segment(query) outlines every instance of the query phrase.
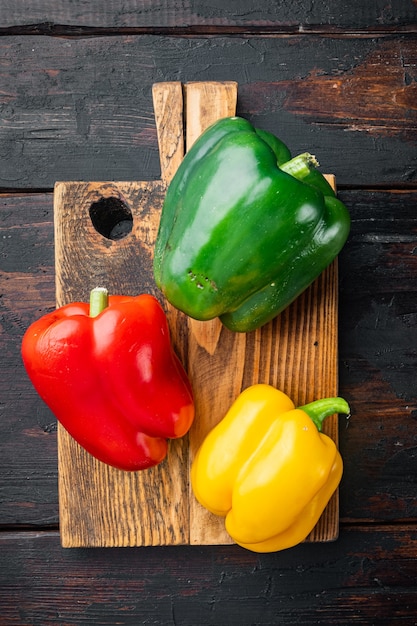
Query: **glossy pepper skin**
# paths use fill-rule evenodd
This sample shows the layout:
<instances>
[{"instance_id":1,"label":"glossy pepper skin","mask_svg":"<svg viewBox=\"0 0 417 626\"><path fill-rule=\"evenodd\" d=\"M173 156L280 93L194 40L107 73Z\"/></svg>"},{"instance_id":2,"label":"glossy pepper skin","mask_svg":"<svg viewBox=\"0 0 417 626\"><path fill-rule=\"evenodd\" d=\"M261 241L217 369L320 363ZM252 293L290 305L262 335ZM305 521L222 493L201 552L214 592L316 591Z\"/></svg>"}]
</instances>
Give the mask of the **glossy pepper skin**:
<instances>
[{"instance_id":1,"label":"glossy pepper skin","mask_svg":"<svg viewBox=\"0 0 417 626\"><path fill-rule=\"evenodd\" d=\"M167 439L183 436L190 428L194 415L193 397L190 384L182 365L172 348L165 313L156 299L150 295L131 297L114 295L108 298L108 305L97 315L91 316L89 304L78 302L64 306L34 322L27 330L22 340L22 357L27 372L36 390L64 427L81 446L98 459L117 468L128 471L145 469L161 462L167 454Z\"/></svg>"},{"instance_id":2,"label":"glossy pepper skin","mask_svg":"<svg viewBox=\"0 0 417 626\"><path fill-rule=\"evenodd\" d=\"M297 409L286 394L268 385L260 384L248 388L240 394L226 415L206 437L196 454L191 471L191 482L196 499L213 514L225 517L225 528L236 543L255 552L271 552L289 548L303 541L313 529L341 479L343 467L342 458L333 440L318 430L326 416L337 412L349 414L349 405L341 398L326 398Z\"/></svg>"},{"instance_id":3,"label":"glossy pepper skin","mask_svg":"<svg viewBox=\"0 0 417 626\"><path fill-rule=\"evenodd\" d=\"M171 304L195 319L206 320L219 316L224 325L233 331L248 332L264 325L289 305L335 258L345 243L350 229L350 218L347 210L320 172L313 167L317 164L309 154L292 159L287 146L270 133L256 129L245 119L234 117L219 120L202 134L185 156L168 188L162 212L154 256L154 275L157 284Z\"/></svg>"}]
</instances>

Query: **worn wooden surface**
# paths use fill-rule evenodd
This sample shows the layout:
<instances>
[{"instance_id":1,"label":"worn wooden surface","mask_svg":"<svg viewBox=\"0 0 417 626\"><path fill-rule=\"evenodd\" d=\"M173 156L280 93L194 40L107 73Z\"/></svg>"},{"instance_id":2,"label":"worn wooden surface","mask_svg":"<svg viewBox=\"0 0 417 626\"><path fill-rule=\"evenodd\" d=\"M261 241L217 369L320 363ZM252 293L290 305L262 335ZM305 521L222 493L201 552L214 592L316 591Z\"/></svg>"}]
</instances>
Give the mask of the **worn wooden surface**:
<instances>
[{"instance_id":1,"label":"worn wooden surface","mask_svg":"<svg viewBox=\"0 0 417 626\"><path fill-rule=\"evenodd\" d=\"M56 0L53 4L48 0L37 0L28 8L26 0L3 0L0 9L1 26L9 31L24 26L35 32L44 32L48 34L65 31L65 27L80 28L102 28L118 31L125 28L134 29L192 29L190 33L212 27L215 34L221 26L234 33L234 28L245 28L256 32L260 28L274 33L283 29L293 28L295 32L304 29L326 29L330 26L343 32L367 30L381 32L415 29L416 15L415 5L412 1L394 0L388 4L383 0L365 3L361 0L352 0L348 8L344 0L335 0L331 3L307 3L300 0L292 2L274 2L263 0L254 3L248 0L232 0L228 2L220 0L171 0L125 0L122 5L116 0L110 0L103 5L102 0L79 0L70 4L65 0Z\"/></svg>"},{"instance_id":2,"label":"worn wooden surface","mask_svg":"<svg viewBox=\"0 0 417 626\"><path fill-rule=\"evenodd\" d=\"M417 611L417 397L416 388L417 304L416 140L417 10L415 1L331 3L209 2L84 2L5 2L0 5L0 363L0 621L6 625L59 624L288 624L415 624ZM233 546L63 550L59 544L57 486L57 444L55 420L36 395L25 376L18 351L26 325L55 305L53 218L53 186L56 180L158 180L160 173L157 136L152 109L152 83L164 80L238 80L239 84L238 111L262 127L282 135L294 152L313 147L325 170L336 173L340 195L352 213L352 233L339 259L339 389L354 408L350 423L340 422L340 445L346 466L340 490L340 537L332 544L305 544L283 553L257 556Z\"/></svg>"},{"instance_id":3,"label":"worn wooden surface","mask_svg":"<svg viewBox=\"0 0 417 626\"><path fill-rule=\"evenodd\" d=\"M253 333L231 333L216 319L209 322L199 322L181 314L167 303L154 284L152 268L153 250L166 186L175 171L172 163L178 164L179 144L184 142L186 152L202 132L217 119L235 114L238 88L236 83L211 82L185 83L179 91L177 83L156 83L153 87L163 181L98 183L57 182L54 193L55 261L57 306L88 299L89 292L96 284L105 285L111 293L151 293L160 299L168 315L172 340L188 372L194 391L196 418L188 436L172 443L166 461L148 472L125 473L98 462L86 452L58 424L58 465L61 543L65 547L111 547L188 544L220 545L234 543L224 529L224 520L209 513L195 499L189 487L189 469L198 448L207 434L227 412L231 404L243 389L254 383L269 383L289 394L298 406L322 397L332 397L338 395L338 286L337 263L332 264L296 302L277 319ZM109 204L105 221L120 201L132 217L132 231L114 241L91 217L91 208L104 200ZM336 492L307 540L314 541L334 541L339 533L338 491ZM323 430L338 442L337 415L326 420ZM179 131L182 125L185 131L185 143Z\"/></svg>"},{"instance_id":4,"label":"worn wooden surface","mask_svg":"<svg viewBox=\"0 0 417 626\"><path fill-rule=\"evenodd\" d=\"M319 156L323 171L335 172L340 185L408 184L417 182L416 144L417 138L416 111L417 75L415 55L417 36L401 34L397 37L332 37L306 34L291 37L249 36L234 37L110 36L75 38L36 36L4 36L0 38L2 110L0 130L0 185L6 189L52 188L56 180L130 180L159 178L160 168L152 101L152 84L159 81L234 80L239 84L238 113L266 129L279 134L297 154L313 144Z\"/></svg>"}]
</instances>

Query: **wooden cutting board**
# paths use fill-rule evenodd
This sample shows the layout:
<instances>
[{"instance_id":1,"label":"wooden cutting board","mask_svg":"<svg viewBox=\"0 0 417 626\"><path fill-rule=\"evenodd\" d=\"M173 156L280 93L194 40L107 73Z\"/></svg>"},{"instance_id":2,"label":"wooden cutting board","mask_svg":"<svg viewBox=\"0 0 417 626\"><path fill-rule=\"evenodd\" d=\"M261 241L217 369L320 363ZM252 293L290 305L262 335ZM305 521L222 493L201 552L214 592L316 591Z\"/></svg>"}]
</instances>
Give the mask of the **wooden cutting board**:
<instances>
[{"instance_id":1,"label":"wooden cutting board","mask_svg":"<svg viewBox=\"0 0 417 626\"><path fill-rule=\"evenodd\" d=\"M161 163L161 181L141 182L58 182L55 187L54 202L57 307L78 300L88 301L90 289L105 285L111 293L136 294L146 292L156 294L167 312L173 342L189 374L195 394L196 418L189 435L181 440L171 442L168 457L160 466L143 472L130 473L116 470L96 460L83 450L59 424L58 431L59 500L61 542L64 547L99 547L233 543L224 529L223 520L210 514L196 502L189 485L189 468L197 448L205 435L224 414L238 394L249 385L260 382L272 384L288 393L298 405L323 397L337 395L338 380L337 323L337 262L333 263L286 311L261 329L247 334L231 333L217 321L200 323L188 318L171 307L163 298L154 284L152 272L153 249L166 187L184 156L184 152L207 126L219 118L236 114L237 84L232 82L173 83L154 84L153 96ZM333 541L338 536L338 497L336 493L307 541ZM325 432L338 441L337 415L326 420Z\"/></svg>"}]
</instances>

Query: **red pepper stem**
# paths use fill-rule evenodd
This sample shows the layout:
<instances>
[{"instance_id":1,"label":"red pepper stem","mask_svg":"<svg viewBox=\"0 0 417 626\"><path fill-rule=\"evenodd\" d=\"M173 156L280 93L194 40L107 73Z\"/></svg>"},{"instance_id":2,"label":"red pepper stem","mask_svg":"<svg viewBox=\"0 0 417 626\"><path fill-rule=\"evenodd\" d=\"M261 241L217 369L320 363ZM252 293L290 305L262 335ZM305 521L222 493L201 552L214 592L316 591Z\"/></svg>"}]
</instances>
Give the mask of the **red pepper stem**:
<instances>
[{"instance_id":1,"label":"red pepper stem","mask_svg":"<svg viewBox=\"0 0 417 626\"><path fill-rule=\"evenodd\" d=\"M109 298L107 289L102 287L97 287L92 289L90 293L90 306L89 313L90 317L95 317L101 313L104 309L108 307Z\"/></svg>"},{"instance_id":2,"label":"red pepper stem","mask_svg":"<svg viewBox=\"0 0 417 626\"><path fill-rule=\"evenodd\" d=\"M315 156L311 154L306 152L299 155L284 163L279 166L281 170L291 175L299 180L302 180L307 177L310 172L314 169L319 167L319 164Z\"/></svg>"},{"instance_id":3,"label":"red pepper stem","mask_svg":"<svg viewBox=\"0 0 417 626\"><path fill-rule=\"evenodd\" d=\"M300 407L298 407L307 414L316 426L319 431L321 431L325 419L329 416L337 413L350 415L350 408L347 402L342 397L332 397L315 401Z\"/></svg>"}]
</instances>

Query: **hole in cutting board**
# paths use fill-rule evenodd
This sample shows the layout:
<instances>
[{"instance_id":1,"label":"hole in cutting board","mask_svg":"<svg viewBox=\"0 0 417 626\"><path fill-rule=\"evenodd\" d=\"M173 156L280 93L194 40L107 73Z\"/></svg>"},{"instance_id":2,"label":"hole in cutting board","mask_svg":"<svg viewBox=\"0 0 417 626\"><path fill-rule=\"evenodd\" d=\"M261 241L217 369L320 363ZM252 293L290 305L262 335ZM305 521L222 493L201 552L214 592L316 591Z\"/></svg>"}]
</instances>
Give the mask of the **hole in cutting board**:
<instances>
[{"instance_id":1,"label":"hole in cutting board","mask_svg":"<svg viewBox=\"0 0 417 626\"><path fill-rule=\"evenodd\" d=\"M90 218L94 227L98 233L110 240L118 240L123 238L131 232L133 225L133 216L130 209L120 198L114 197L103 198L91 204L89 211Z\"/></svg>"}]
</instances>

